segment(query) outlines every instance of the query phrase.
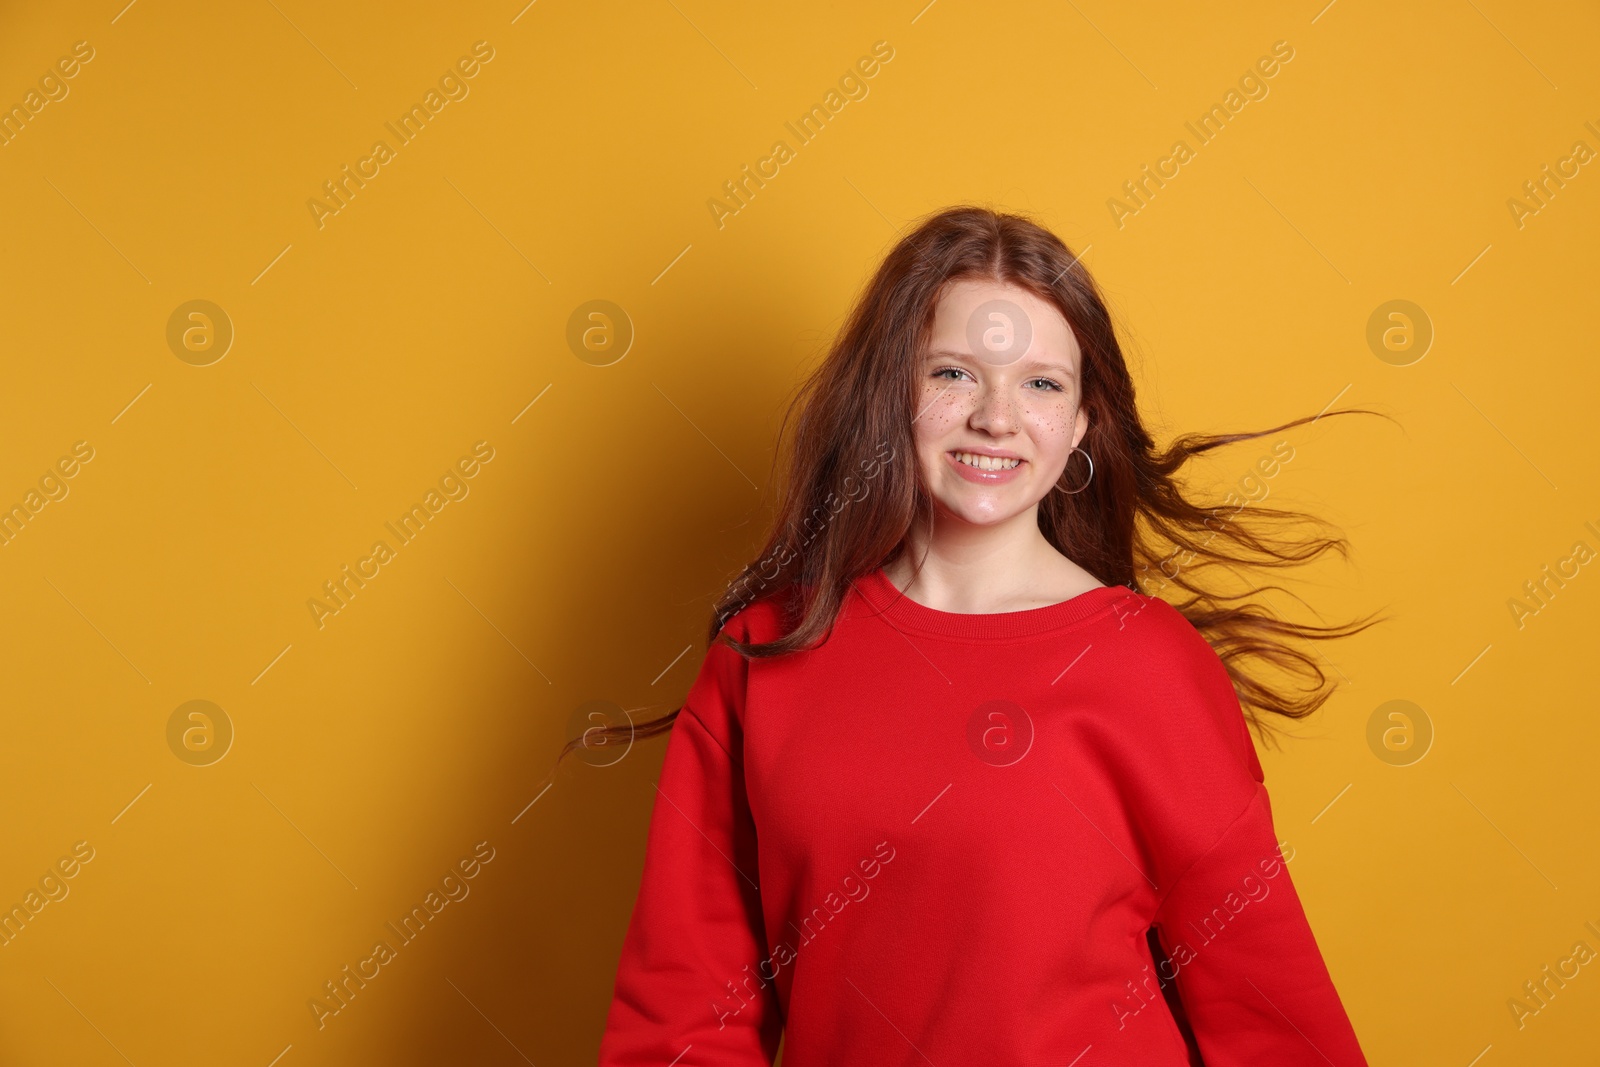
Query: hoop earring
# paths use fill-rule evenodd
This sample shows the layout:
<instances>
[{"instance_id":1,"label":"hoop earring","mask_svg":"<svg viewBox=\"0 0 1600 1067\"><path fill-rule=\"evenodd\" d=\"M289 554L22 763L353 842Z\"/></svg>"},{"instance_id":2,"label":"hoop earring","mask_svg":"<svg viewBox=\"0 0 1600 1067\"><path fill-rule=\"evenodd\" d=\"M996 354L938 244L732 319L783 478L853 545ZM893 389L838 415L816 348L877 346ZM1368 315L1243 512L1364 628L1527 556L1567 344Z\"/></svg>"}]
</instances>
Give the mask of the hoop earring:
<instances>
[{"instance_id":1,"label":"hoop earring","mask_svg":"<svg viewBox=\"0 0 1600 1067\"><path fill-rule=\"evenodd\" d=\"M1073 495L1086 489L1092 480L1094 471L1092 456L1083 449L1074 446L1067 456L1069 464L1072 452L1082 452L1089 464L1089 476L1082 485L1076 489L1064 489L1059 478L1054 488L1068 495ZM1065 465L1062 473L1065 474Z\"/></svg>"}]
</instances>

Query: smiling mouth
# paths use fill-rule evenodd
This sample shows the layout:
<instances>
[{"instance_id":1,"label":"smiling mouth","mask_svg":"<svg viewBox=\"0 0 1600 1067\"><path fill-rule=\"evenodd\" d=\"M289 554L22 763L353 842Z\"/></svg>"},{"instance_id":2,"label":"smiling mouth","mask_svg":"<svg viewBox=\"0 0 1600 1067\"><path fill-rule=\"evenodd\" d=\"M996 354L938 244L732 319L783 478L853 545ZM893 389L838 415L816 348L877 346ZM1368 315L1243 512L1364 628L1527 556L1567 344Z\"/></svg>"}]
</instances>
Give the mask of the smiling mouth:
<instances>
[{"instance_id":1,"label":"smiling mouth","mask_svg":"<svg viewBox=\"0 0 1600 1067\"><path fill-rule=\"evenodd\" d=\"M979 470L990 471L999 471L1011 469L1020 465L1023 461L1019 459L1003 458L968 452L956 451L951 453L957 461Z\"/></svg>"}]
</instances>

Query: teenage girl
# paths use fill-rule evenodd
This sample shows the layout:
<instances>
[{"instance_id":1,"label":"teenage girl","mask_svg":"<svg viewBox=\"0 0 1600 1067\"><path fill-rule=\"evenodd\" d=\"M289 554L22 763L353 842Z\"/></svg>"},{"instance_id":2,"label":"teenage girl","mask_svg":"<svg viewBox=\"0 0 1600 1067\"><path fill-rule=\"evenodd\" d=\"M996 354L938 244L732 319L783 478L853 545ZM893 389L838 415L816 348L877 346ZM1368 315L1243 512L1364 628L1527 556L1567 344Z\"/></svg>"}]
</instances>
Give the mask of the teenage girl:
<instances>
[{"instance_id":1,"label":"teenage girl","mask_svg":"<svg viewBox=\"0 0 1600 1067\"><path fill-rule=\"evenodd\" d=\"M1225 443L1269 437L1253 468L1269 478L1294 452L1280 431L1185 437L1158 451L1135 406L1133 384L1100 292L1081 262L1051 232L1022 217L962 206L932 215L890 252L802 394L778 521L763 551L720 597L701 669L681 708L657 721L592 730L569 745L593 749L671 729L649 831L642 883L625 939L598 1061L604 1067L772 1064L781 1045L785 1067L1044 1065L1363 1067L1366 1063L1289 875L1293 844L1278 837L1249 725L1308 716L1332 694L1302 643L1365 629L1295 625L1206 580L1216 571L1300 563L1345 546L1342 538L1287 539L1252 527L1308 517L1234 496L1206 509L1188 500L1175 476L1187 459ZM1251 658L1316 680L1311 689L1279 690L1246 669Z\"/></svg>"}]
</instances>

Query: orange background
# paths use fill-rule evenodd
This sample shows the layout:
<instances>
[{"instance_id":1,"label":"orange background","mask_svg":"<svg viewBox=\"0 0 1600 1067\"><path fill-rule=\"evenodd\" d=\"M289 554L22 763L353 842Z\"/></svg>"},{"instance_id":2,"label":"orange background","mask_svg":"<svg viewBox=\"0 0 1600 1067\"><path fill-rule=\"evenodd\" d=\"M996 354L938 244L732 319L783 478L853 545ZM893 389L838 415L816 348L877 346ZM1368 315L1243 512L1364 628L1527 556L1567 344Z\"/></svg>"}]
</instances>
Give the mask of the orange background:
<instances>
[{"instance_id":1,"label":"orange background","mask_svg":"<svg viewBox=\"0 0 1600 1067\"><path fill-rule=\"evenodd\" d=\"M675 706L696 673L714 595L759 547L771 511L773 440L784 403L887 248L921 214L964 200L1033 213L1081 253L1111 299L1154 431L1261 429L1331 404L1378 407L1401 422L1347 416L1296 429L1268 498L1331 518L1354 539L1354 561L1317 567L1300 589L1329 622L1386 609L1395 620L1326 650L1342 688L1296 742L1262 757L1299 891L1373 1064L1567 1064L1595 1046L1600 979L1587 964L1519 1028L1507 1003L1600 926L1593 780L1597 577L1588 561L1520 627L1508 603L1581 542L1600 550L1591 322L1600 179L1585 159L1534 213L1507 204L1583 143L1600 150L1594 9L1578 4L1276 5L957 4L510 3L343 10L288 0L232 5L109 2L11 6L0 18L0 105L42 101L0 147L4 220L0 504L27 512L0 552L5 699L0 905L60 886L0 951L0 1063L323 1064L592 1063L635 890L663 742L647 741L610 769L569 764L542 793L551 758L588 700L656 713ZM430 892L461 892L322 1028L308 1003ZM436 487L438 513L320 627L307 604ZM1434 734L1425 757L1398 767L1368 741L1369 721L1391 699L1413 702ZM568 346L568 320L593 299L619 306L634 336L622 358ZM1281 40L1294 52L1207 144L1186 130ZM1368 345L1368 320L1390 300L1412 301L1435 333L1424 356ZM893 52L805 145L786 130L881 41ZM491 51L411 142L386 130L482 40ZM1193 156L1120 226L1110 201L1182 139ZM731 218L707 205L782 138L793 154ZM1196 487L1221 495L1270 451L1271 439L1241 445L1196 472ZM333 214L307 206L382 138L394 152ZM470 478L440 482L481 441L494 453ZM41 82L81 40L93 51L68 80ZM59 482L48 473L81 440L93 454ZM206 723L172 716L197 699L221 709ZM206 322L172 317L195 299L221 309ZM219 359L202 334L227 322L234 337Z\"/></svg>"}]
</instances>

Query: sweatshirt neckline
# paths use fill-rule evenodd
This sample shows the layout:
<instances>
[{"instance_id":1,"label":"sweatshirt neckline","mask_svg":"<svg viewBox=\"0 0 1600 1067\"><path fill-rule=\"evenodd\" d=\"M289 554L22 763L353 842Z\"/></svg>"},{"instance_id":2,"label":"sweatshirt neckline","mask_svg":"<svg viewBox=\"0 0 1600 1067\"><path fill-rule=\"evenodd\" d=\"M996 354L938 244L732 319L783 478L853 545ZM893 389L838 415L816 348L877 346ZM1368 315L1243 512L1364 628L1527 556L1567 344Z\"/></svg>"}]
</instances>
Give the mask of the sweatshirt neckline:
<instances>
[{"instance_id":1,"label":"sweatshirt neckline","mask_svg":"<svg viewBox=\"0 0 1600 1067\"><path fill-rule=\"evenodd\" d=\"M1060 602L1035 608L995 613L953 613L932 608L913 600L892 583L881 566L857 579L856 586L872 609L899 628L969 639L1022 637L1053 631L1086 620L1122 597L1134 595L1129 588L1119 585L1099 586Z\"/></svg>"}]
</instances>

